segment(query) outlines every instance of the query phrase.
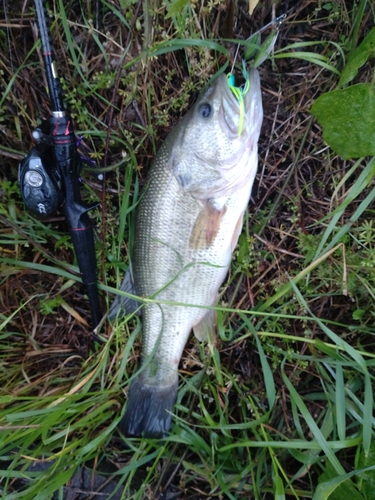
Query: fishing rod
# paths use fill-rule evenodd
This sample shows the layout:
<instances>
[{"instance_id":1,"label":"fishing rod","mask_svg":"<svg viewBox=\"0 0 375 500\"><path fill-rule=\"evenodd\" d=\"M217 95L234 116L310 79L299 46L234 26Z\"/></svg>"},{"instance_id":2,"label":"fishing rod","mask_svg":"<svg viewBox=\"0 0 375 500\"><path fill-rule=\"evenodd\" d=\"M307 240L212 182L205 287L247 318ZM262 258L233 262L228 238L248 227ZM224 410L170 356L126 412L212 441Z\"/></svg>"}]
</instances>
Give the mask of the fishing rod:
<instances>
[{"instance_id":1,"label":"fishing rod","mask_svg":"<svg viewBox=\"0 0 375 500\"><path fill-rule=\"evenodd\" d=\"M51 106L52 116L33 131L32 135L37 144L22 161L19 166L18 178L22 197L27 208L31 213L40 217L49 217L55 215L59 207L63 208L68 225L83 282L86 286L92 317L92 324L94 328L100 323L102 316L97 284L97 267L95 255L94 234L88 211L98 206L99 203L86 204L82 201L80 191L80 171L85 160L80 156L77 150L77 138L75 134L71 118L64 109L61 87L58 78L53 57L52 44L46 18L43 0L35 0L39 34L41 42Z\"/></svg>"}]
</instances>

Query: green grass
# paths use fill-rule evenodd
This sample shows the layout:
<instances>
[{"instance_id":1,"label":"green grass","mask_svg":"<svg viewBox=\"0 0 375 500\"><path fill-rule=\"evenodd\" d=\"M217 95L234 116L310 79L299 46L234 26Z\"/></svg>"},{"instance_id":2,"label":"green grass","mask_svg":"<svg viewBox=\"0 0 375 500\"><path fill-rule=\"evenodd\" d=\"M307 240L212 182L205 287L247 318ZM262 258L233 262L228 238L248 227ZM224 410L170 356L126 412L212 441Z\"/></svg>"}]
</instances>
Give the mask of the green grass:
<instances>
[{"instance_id":1,"label":"green grass","mask_svg":"<svg viewBox=\"0 0 375 500\"><path fill-rule=\"evenodd\" d=\"M48 100L41 82L40 49L25 26L25 45L20 44L20 27L8 28L9 38L1 35L0 124L6 138L0 152L5 165L1 175L0 225L0 498L41 500L66 498L65 485L83 465L115 482L112 498L134 499L155 498L159 492L179 488L179 498L339 500L350 490L352 499L371 500L375 471L373 378L374 366L375 228L372 223L374 158L344 162L326 147L308 112L315 98L336 84L349 53L366 33L374 14L372 5L362 0L352 11L338 2L322 2L322 9L308 8L292 15L280 37L274 59L260 68L266 114L260 144L260 185L256 188L227 283L223 286L217 306L218 336L208 344L200 344L194 337L188 341L180 366L180 384L171 433L164 441L124 438L116 430L140 353L141 320L135 315L116 325L104 324L97 332L103 344L91 343L88 307L62 216L43 222L25 213L16 182L18 158L31 147L30 132L42 116L48 115ZM134 20L135 2L99 2L99 19L91 2L57 2L51 4L53 42L56 46L66 101L84 143L84 154L96 159L105 177L105 189L89 171L83 172L85 200L101 200L101 208L91 214L97 229L97 257L102 295L109 293L108 305L127 268L134 240L135 211L148 166L165 136L192 103L192 98L213 76L230 65L229 46L217 37L215 21L220 15L217 1L202 8L197 4L168 2L166 7L144 4ZM316 39L316 32L308 29L327 21L325 40ZM19 17L16 6L8 12L8 24ZM255 11L257 23L266 24L260 9ZM278 14L283 12L284 2L276 2ZM306 31L303 35L293 29L298 25ZM33 18L28 5L25 20ZM244 21L248 35L253 26Z\"/></svg>"}]
</instances>

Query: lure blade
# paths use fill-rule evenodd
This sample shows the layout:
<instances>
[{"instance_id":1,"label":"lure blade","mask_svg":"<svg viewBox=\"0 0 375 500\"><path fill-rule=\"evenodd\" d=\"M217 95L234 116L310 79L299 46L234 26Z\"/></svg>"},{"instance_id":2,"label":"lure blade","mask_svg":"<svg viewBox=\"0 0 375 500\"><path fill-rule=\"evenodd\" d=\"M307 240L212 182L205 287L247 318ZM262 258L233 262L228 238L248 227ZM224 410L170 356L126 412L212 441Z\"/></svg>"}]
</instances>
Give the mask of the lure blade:
<instances>
[{"instance_id":1,"label":"lure blade","mask_svg":"<svg viewBox=\"0 0 375 500\"><path fill-rule=\"evenodd\" d=\"M278 37L279 30L278 29L275 31L271 32L263 43L259 48L258 53L255 57L253 62L252 67L256 68L260 66L268 57L272 51Z\"/></svg>"}]
</instances>

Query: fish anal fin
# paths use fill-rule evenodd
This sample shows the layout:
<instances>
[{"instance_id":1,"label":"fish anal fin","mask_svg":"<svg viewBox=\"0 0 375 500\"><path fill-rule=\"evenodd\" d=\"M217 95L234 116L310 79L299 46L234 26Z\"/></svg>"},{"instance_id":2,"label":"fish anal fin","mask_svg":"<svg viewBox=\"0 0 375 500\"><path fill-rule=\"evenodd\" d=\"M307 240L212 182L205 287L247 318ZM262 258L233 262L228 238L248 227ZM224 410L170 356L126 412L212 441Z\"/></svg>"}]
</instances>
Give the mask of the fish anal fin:
<instances>
[{"instance_id":1,"label":"fish anal fin","mask_svg":"<svg viewBox=\"0 0 375 500\"><path fill-rule=\"evenodd\" d=\"M196 249L208 249L212 244L219 231L222 220L227 210L225 205L219 209L210 201L206 201L197 218L191 233L189 243L191 248Z\"/></svg>"},{"instance_id":2,"label":"fish anal fin","mask_svg":"<svg viewBox=\"0 0 375 500\"><path fill-rule=\"evenodd\" d=\"M216 311L212 309L206 311L205 316L201 319L199 323L193 327L193 331L196 338L200 341L206 341L209 339L213 340L216 336L216 332L217 318Z\"/></svg>"},{"instance_id":3,"label":"fish anal fin","mask_svg":"<svg viewBox=\"0 0 375 500\"><path fill-rule=\"evenodd\" d=\"M231 240L231 248L232 252L233 252L236 246L240 235L242 230L243 223L243 219L244 213L242 213L237 221L237 222L234 229Z\"/></svg>"},{"instance_id":4,"label":"fish anal fin","mask_svg":"<svg viewBox=\"0 0 375 500\"><path fill-rule=\"evenodd\" d=\"M125 314L130 314L135 312L139 308L141 304L136 300L129 297L117 295L114 300L110 308L108 315L109 319L114 320L118 314L120 318L125 316ZM134 281L130 266L127 270L120 288L123 291L133 295L137 295Z\"/></svg>"}]
</instances>

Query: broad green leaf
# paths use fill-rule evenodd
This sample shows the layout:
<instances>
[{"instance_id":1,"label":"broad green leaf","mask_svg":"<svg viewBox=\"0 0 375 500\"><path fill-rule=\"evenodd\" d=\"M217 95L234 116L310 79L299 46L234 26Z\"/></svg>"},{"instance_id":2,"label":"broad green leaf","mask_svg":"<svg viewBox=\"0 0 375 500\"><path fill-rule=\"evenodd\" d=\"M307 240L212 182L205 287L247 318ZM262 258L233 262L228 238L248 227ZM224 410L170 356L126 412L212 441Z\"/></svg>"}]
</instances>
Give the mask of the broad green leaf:
<instances>
[{"instance_id":1,"label":"broad green leaf","mask_svg":"<svg viewBox=\"0 0 375 500\"><path fill-rule=\"evenodd\" d=\"M365 451L363 449L360 455L358 462L358 468L366 468L373 467L370 469L365 471L358 475L358 488L364 495L367 499L371 499L373 497L375 490L375 468L374 470L375 462L375 440L371 444L369 452L366 457Z\"/></svg>"},{"instance_id":2,"label":"broad green leaf","mask_svg":"<svg viewBox=\"0 0 375 500\"><path fill-rule=\"evenodd\" d=\"M342 500L346 499L355 500L364 500L362 495L358 492L350 478L346 475L338 476L332 464L327 461L325 470L318 478L319 485L313 498L313 500L325 500L329 498L329 500Z\"/></svg>"},{"instance_id":3,"label":"broad green leaf","mask_svg":"<svg viewBox=\"0 0 375 500\"><path fill-rule=\"evenodd\" d=\"M374 26L359 46L349 54L348 60L346 65L341 75L338 86L342 86L348 83L354 79L357 74L360 67L365 64L368 59L373 55L375 55L375 28Z\"/></svg>"},{"instance_id":4,"label":"broad green leaf","mask_svg":"<svg viewBox=\"0 0 375 500\"><path fill-rule=\"evenodd\" d=\"M336 153L346 159L375 155L375 86L370 84L358 84L345 89L335 90L322 95L317 99L312 107L311 112L317 119L323 130L323 138Z\"/></svg>"},{"instance_id":5,"label":"broad green leaf","mask_svg":"<svg viewBox=\"0 0 375 500\"><path fill-rule=\"evenodd\" d=\"M177 0L173 2L169 10L168 9L168 14L166 15L166 19L170 18L171 16L181 12L184 8L189 2L189 0Z\"/></svg>"},{"instance_id":6,"label":"broad green leaf","mask_svg":"<svg viewBox=\"0 0 375 500\"><path fill-rule=\"evenodd\" d=\"M275 493L275 500L285 500L285 491L283 482L280 476L278 475L276 475L274 479Z\"/></svg>"}]
</instances>

